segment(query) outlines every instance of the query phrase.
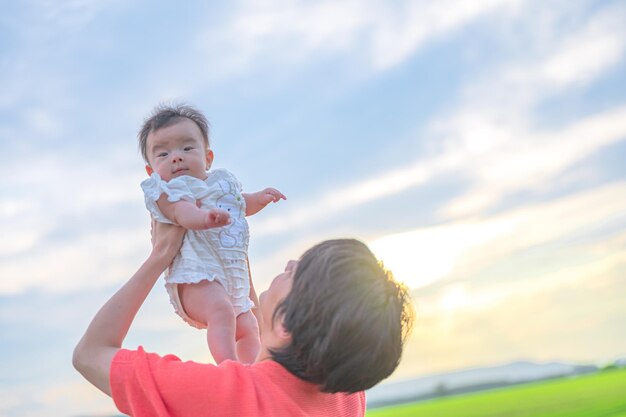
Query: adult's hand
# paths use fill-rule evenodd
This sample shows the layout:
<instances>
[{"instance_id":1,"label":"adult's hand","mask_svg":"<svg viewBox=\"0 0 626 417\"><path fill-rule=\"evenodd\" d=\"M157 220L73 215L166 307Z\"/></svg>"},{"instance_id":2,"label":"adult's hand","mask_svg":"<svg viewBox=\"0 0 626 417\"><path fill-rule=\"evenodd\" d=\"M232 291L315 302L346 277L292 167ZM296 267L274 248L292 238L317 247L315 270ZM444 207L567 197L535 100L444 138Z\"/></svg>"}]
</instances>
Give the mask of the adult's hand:
<instances>
[{"instance_id":1,"label":"adult's hand","mask_svg":"<svg viewBox=\"0 0 626 417\"><path fill-rule=\"evenodd\" d=\"M162 223L152 220L151 227L151 240L153 248L152 253L160 258L169 265L178 253L182 244L186 229L176 225Z\"/></svg>"}]
</instances>

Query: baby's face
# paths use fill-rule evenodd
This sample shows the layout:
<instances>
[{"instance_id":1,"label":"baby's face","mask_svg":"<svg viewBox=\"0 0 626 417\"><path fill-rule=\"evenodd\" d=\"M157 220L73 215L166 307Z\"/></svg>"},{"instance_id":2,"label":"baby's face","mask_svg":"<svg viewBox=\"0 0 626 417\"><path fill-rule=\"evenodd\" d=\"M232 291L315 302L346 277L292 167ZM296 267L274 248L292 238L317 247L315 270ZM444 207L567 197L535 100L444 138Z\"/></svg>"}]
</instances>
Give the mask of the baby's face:
<instances>
[{"instance_id":1,"label":"baby's face","mask_svg":"<svg viewBox=\"0 0 626 417\"><path fill-rule=\"evenodd\" d=\"M146 144L147 148L148 163L146 170L150 176L153 172L158 173L163 180L168 181L178 176L189 175L200 179L204 179L213 159L213 152L206 147L201 131L193 121L183 118L179 122L152 132L148 135Z\"/></svg>"}]
</instances>

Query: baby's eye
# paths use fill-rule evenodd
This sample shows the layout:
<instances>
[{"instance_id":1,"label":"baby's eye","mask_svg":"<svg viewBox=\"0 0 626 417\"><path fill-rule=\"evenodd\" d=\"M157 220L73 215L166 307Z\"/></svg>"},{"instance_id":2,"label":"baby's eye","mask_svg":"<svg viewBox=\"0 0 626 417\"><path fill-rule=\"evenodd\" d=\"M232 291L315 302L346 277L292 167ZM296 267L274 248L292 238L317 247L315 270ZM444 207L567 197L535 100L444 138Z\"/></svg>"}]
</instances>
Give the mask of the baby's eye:
<instances>
[{"instance_id":1,"label":"baby's eye","mask_svg":"<svg viewBox=\"0 0 626 417\"><path fill-rule=\"evenodd\" d=\"M193 149L195 149L191 146L186 146L184 149L184 151L189 151Z\"/></svg>"},{"instance_id":2,"label":"baby's eye","mask_svg":"<svg viewBox=\"0 0 626 417\"><path fill-rule=\"evenodd\" d=\"M157 157L165 157L169 154L166 152L162 152L158 154Z\"/></svg>"}]
</instances>

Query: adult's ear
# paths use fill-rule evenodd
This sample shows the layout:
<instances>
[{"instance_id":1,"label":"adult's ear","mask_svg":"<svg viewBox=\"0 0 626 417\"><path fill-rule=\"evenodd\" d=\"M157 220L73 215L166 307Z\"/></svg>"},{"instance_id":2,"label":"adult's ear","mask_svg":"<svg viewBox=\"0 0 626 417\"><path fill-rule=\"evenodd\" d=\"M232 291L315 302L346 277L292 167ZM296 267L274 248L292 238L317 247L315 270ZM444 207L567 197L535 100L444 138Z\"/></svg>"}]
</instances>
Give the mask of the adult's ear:
<instances>
[{"instance_id":1,"label":"adult's ear","mask_svg":"<svg viewBox=\"0 0 626 417\"><path fill-rule=\"evenodd\" d=\"M278 319L274 324L272 331L274 337L276 341L281 347L286 345L290 343L292 338L291 334L285 327L282 319Z\"/></svg>"},{"instance_id":2,"label":"adult's ear","mask_svg":"<svg viewBox=\"0 0 626 417\"><path fill-rule=\"evenodd\" d=\"M147 171L148 176L151 176L154 171L149 165L146 165L145 167L146 173Z\"/></svg>"}]
</instances>

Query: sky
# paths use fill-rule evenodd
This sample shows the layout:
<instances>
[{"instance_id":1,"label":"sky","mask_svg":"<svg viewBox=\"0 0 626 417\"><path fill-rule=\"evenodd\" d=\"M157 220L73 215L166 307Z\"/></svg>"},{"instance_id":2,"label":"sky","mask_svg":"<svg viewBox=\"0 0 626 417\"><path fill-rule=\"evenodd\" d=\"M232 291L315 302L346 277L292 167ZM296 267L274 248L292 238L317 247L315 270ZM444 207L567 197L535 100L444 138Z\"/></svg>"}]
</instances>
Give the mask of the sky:
<instances>
[{"instance_id":1,"label":"sky","mask_svg":"<svg viewBox=\"0 0 626 417\"><path fill-rule=\"evenodd\" d=\"M0 416L105 416L117 413L111 400L89 385L71 366L72 350L98 308L131 276L149 252L149 219L139 184L146 176L135 138L143 120L159 102L185 102L200 108L210 120L214 167L230 169L249 192L273 185L289 198L250 217L250 261L256 289L261 293L286 263L320 240L349 236L363 240L413 293L417 321L393 380L520 360L605 364L626 354L626 114L626 4L621 1L555 0L398 1L370 0L188 2L99 0L25 0L5 3L0 18L0 147L5 175L0 189ZM203 333L186 325L172 312L164 287L157 283L133 325L125 345L163 354L173 353L186 360L211 361Z\"/></svg>"}]
</instances>

